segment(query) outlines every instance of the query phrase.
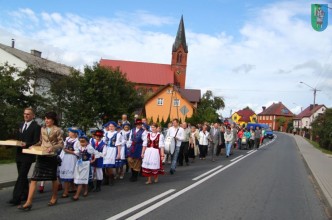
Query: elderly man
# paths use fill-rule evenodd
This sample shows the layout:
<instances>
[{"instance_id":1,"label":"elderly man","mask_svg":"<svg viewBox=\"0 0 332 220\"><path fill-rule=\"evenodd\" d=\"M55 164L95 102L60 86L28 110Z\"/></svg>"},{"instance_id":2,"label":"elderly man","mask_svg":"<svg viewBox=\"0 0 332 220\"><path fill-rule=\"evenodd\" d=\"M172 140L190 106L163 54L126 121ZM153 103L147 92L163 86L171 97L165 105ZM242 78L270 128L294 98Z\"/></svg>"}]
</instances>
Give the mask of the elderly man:
<instances>
[{"instance_id":1,"label":"elderly man","mask_svg":"<svg viewBox=\"0 0 332 220\"><path fill-rule=\"evenodd\" d=\"M179 120L177 119L173 119L172 123L172 127L171 127L168 129L166 137L173 137L175 140L175 150L172 156L171 155L172 160L170 172L170 173L172 176L175 172L176 167L179 153L181 144L184 139L184 130L183 128L179 126Z\"/></svg>"},{"instance_id":2,"label":"elderly man","mask_svg":"<svg viewBox=\"0 0 332 220\"><path fill-rule=\"evenodd\" d=\"M178 158L179 162L179 166L183 166L183 159L185 160L187 167L189 164L189 140L191 131L186 122L183 122L182 125L182 127L184 131L184 138L181 144Z\"/></svg>"},{"instance_id":3,"label":"elderly man","mask_svg":"<svg viewBox=\"0 0 332 220\"><path fill-rule=\"evenodd\" d=\"M210 142L212 157L212 161L215 161L215 155L217 155L217 149L218 147L221 143L221 132L218 123L214 123L214 124L210 131L210 136L211 142Z\"/></svg>"},{"instance_id":4,"label":"elderly man","mask_svg":"<svg viewBox=\"0 0 332 220\"><path fill-rule=\"evenodd\" d=\"M25 121L20 125L18 137L18 140L22 141L22 146L17 148L16 158L16 162L18 174L17 180L14 187L12 199L8 202L13 205L18 205L24 200L28 197L29 188L28 175L30 168L32 164L36 159L36 155L26 154L22 153L22 149L28 148L33 145L39 142L40 138L41 127L34 121L35 115L33 108L25 108L23 116Z\"/></svg>"}]
</instances>

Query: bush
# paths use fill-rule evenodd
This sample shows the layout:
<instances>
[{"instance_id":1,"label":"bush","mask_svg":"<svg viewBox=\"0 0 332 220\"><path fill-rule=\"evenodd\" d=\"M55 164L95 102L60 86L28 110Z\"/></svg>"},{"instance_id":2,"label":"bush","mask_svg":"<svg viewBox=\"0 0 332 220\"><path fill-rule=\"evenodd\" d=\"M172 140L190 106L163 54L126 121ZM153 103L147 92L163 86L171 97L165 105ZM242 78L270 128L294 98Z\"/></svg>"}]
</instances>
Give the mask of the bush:
<instances>
[{"instance_id":1,"label":"bush","mask_svg":"<svg viewBox=\"0 0 332 220\"><path fill-rule=\"evenodd\" d=\"M328 149L326 150L332 151L332 109L326 109L326 111L315 119L311 125L312 125L312 131L313 137L318 140L318 142L321 148Z\"/></svg>"}]
</instances>

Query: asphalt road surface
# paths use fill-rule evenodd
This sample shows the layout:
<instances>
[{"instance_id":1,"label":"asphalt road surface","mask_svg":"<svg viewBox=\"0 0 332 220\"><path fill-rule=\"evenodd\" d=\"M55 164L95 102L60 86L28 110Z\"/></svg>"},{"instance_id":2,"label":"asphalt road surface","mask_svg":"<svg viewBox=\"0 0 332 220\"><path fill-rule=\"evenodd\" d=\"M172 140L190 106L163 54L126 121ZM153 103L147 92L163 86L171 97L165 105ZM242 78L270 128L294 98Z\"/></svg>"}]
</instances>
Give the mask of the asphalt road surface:
<instances>
[{"instance_id":1,"label":"asphalt road surface","mask_svg":"<svg viewBox=\"0 0 332 220\"><path fill-rule=\"evenodd\" d=\"M331 219L330 210L326 207L302 158L292 137L278 132L276 138L271 141L267 141L261 149L252 151L236 150L230 158L220 157L215 163L208 159L204 161L198 160L188 166L178 167L176 174L161 176L158 184L144 185L145 178L141 177L137 183L128 182L129 174L122 180L116 180L113 186L103 186L100 193L91 193L85 198L81 197L79 201L74 202L69 199L59 199L58 205L51 207L46 206L50 196L50 185L46 185L46 192L42 194L36 193L32 210L28 212L22 212L6 203L12 192L12 188L0 189L0 219L35 219L59 220L66 219L169 219L177 220L196 219L242 219L257 220L261 219L304 220L308 219L317 220ZM169 165L166 165L165 170L169 171Z\"/></svg>"}]
</instances>

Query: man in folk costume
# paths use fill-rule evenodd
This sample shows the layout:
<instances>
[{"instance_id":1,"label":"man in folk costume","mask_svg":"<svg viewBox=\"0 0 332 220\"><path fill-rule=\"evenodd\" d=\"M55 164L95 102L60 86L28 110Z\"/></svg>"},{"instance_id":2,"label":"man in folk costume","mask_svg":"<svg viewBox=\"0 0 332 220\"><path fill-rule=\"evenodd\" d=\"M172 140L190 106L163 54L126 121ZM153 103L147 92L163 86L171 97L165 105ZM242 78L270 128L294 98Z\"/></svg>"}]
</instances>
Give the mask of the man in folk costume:
<instances>
[{"instance_id":1,"label":"man in folk costume","mask_svg":"<svg viewBox=\"0 0 332 220\"><path fill-rule=\"evenodd\" d=\"M95 175L96 181L96 187L93 192L97 192L101 191L101 186L103 178L103 170L102 172L103 164L103 158L94 158L93 156L92 163L92 173L94 177ZM105 143L103 140L104 132L101 130L96 130L94 134L94 139L93 137L90 141L92 147L97 151L102 153L105 145Z\"/></svg>"},{"instance_id":2,"label":"man in folk costume","mask_svg":"<svg viewBox=\"0 0 332 220\"><path fill-rule=\"evenodd\" d=\"M142 120L138 119L134 122L136 127L131 130L130 135L130 140L132 143L128 153L128 162L130 169L131 167L132 175L130 181L134 182L137 181L138 175L141 169L142 159L141 157L143 146L146 147L147 145L147 133L142 127Z\"/></svg>"}]
</instances>

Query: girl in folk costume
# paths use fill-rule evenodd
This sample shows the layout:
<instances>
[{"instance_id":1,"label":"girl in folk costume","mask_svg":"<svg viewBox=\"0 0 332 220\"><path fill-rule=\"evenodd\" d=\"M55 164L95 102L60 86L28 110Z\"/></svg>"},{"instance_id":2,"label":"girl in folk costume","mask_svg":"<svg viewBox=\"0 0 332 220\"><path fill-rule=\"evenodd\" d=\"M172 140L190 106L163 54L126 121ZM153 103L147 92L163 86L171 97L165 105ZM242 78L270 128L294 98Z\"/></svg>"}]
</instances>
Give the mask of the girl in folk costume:
<instances>
[{"instance_id":1,"label":"girl in folk costume","mask_svg":"<svg viewBox=\"0 0 332 220\"><path fill-rule=\"evenodd\" d=\"M93 160L92 167L92 176L95 177L96 181L96 188L92 191L97 192L101 191L101 186L103 178L103 174L102 170L103 166L103 158L97 158L93 156L92 157L92 162ZM94 134L94 138L90 139L90 143L93 148L97 151L101 153L103 152L103 148L105 147L105 143L103 139L104 133L102 130L96 130Z\"/></svg>"},{"instance_id":2,"label":"girl in folk costume","mask_svg":"<svg viewBox=\"0 0 332 220\"><path fill-rule=\"evenodd\" d=\"M148 178L146 184L152 184L151 179L153 175L154 178L154 182L157 183L158 181L158 175L163 175L164 171L162 165L162 161L164 158L164 138L163 134L162 134L157 131L158 126L159 125L155 123L151 125L151 130L152 131L147 134L147 146L144 146L142 152L143 163L142 164L142 174Z\"/></svg>"},{"instance_id":3,"label":"girl in folk costume","mask_svg":"<svg viewBox=\"0 0 332 220\"><path fill-rule=\"evenodd\" d=\"M111 182L114 178L114 174L113 170L117 167L116 164L116 159L120 159L120 150L122 142L121 137L121 135L117 132L116 127L117 127L117 123L113 121L112 121L110 122L109 123L109 131L105 134L105 138L108 140L106 145L103 149L103 166L105 169L105 173L109 179L110 178L111 178Z\"/></svg>"},{"instance_id":4,"label":"girl in folk costume","mask_svg":"<svg viewBox=\"0 0 332 220\"><path fill-rule=\"evenodd\" d=\"M199 142L199 133L197 128L193 125L192 124L191 129L189 141L189 150L188 155L189 153L189 158L192 158L192 162L194 162L195 158L195 157L199 155L199 146L198 148Z\"/></svg>"},{"instance_id":5,"label":"girl in folk costume","mask_svg":"<svg viewBox=\"0 0 332 220\"><path fill-rule=\"evenodd\" d=\"M77 144L75 149L75 153L78 158L75 168L74 173L74 183L78 185L77 188L76 194L72 197L72 200L77 201L79 198L80 194L83 188L83 195L85 198L88 194L88 183L92 181L92 176L91 165L89 165L93 162L92 157L93 156L95 157L93 158L98 158L102 156L101 153L94 149L89 143L89 138L86 136L81 136L79 139L79 143Z\"/></svg>"},{"instance_id":6,"label":"girl in folk costume","mask_svg":"<svg viewBox=\"0 0 332 220\"><path fill-rule=\"evenodd\" d=\"M64 190L62 196L62 198L67 198L69 193L69 188L74 179L74 169L77 161L77 157L75 153L75 149L78 141L78 135L79 131L77 128L73 127L68 129L68 137L65 139L64 146L60 155L60 157L62 160L61 166L59 167L60 171L60 178L64 183Z\"/></svg>"},{"instance_id":7,"label":"girl in folk costume","mask_svg":"<svg viewBox=\"0 0 332 220\"><path fill-rule=\"evenodd\" d=\"M116 175L115 180L118 176L122 180L124 176L123 167L126 163L126 146L123 145L124 141L123 139L127 139L125 131L122 130L122 126L119 126L118 124L117 129L118 135L120 136L119 140L121 140L120 144L119 142L116 143L117 147L119 144L118 153L119 157L116 158ZM128 134L128 139L129 137L129 132L127 132Z\"/></svg>"},{"instance_id":8,"label":"girl in folk costume","mask_svg":"<svg viewBox=\"0 0 332 220\"><path fill-rule=\"evenodd\" d=\"M129 168L128 162L127 159L129 152L128 152L130 148L131 144L130 140L129 142L130 136L130 130L131 126L130 123L125 123L121 126L123 126L122 135L122 150L124 150L125 154L125 162L124 160L126 167L126 172L128 172ZM124 175L124 174L123 170L121 174L120 172L120 179L123 179Z\"/></svg>"}]
</instances>

